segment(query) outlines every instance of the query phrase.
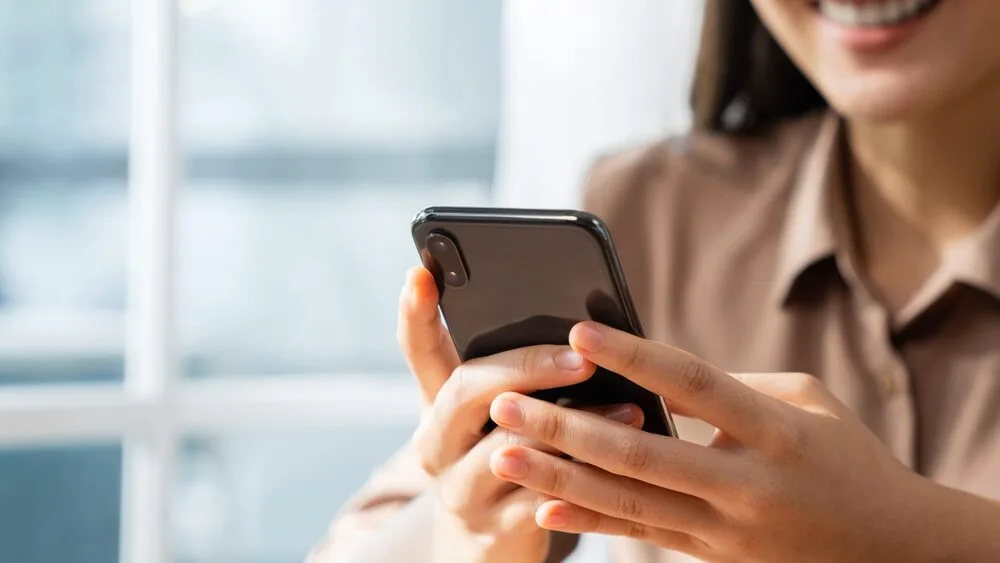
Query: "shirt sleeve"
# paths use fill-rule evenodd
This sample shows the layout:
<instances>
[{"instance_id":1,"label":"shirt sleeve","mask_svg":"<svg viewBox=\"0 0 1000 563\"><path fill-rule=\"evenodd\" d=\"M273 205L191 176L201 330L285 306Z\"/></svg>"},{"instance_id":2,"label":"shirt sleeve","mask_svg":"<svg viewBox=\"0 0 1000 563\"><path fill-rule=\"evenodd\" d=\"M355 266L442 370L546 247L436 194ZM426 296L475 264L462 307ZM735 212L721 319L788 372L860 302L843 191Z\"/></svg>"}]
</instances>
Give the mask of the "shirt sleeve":
<instances>
[{"instance_id":1,"label":"shirt sleeve","mask_svg":"<svg viewBox=\"0 0 1000 563\"><path fill-rule=\"evenodd\" d=\"M307 563L338 563L349 560L347 554L358 545L367 541L382 528L404 507L430 488L433 480L421 467L411 447L408 443L385 464L375 471L355 496L344 505L330 526L326 537L312 550L307 559Z\"/></svg>"},{"instance_id":2,"label":"shirt sleeve","mask_svg":"<svg viewBox=\"0 0 1000 563\"><path fill-rule=\"evenodd\" d=\"M380 553L391 552L394 538L406 550L389 559L415 563L421 560L420 546L395 536L411 532L414 525L430 525L433 517L429 509L426 514L415 515L404 523L394 525L394 520L419 497L431 488L434 480L421 467L411 447L408 443L384 465L373 473L369 480L341 510L330 526L327 535L309 554L306 563L342 563L359 559L355 554L361 544L378 543ZM643 205L634 196L636 180L643 175L636 164L644 160L640 154L620 154L598 159L590 169L583 192L583 207L606 220L620 239L627 243L620 248L629 263L639 262L633 255L637 249L628 225L632 214ZM578 542L577 535L555 534L547 563L559 563L575 549ZM428 527L424 535L431 535Z\"/></svg>"},{"instance_id":3,"label":"shirt sleeve","mask_svg":"<svg viewBox=\"0 0 1000 563\"><path fill-rule=\"evenodd\" d=\"M345 563L359 561L370 563L377 561L405 561L412 563L430 562L430 526L433 519L432 504L426 501L418 508L418 499L432 487L432 479L421 467L408 443L388 462L376 471L361 489L341 510L330 526L327 535L309 554L306 563ZM574 535L555 533L546 563L560 563L576 548L578 538ZM414 508L421 510L421 514L412 514L400 522L401 513ZM358 549L367 544L372 548Z\"/></svg>"}]
</instances>

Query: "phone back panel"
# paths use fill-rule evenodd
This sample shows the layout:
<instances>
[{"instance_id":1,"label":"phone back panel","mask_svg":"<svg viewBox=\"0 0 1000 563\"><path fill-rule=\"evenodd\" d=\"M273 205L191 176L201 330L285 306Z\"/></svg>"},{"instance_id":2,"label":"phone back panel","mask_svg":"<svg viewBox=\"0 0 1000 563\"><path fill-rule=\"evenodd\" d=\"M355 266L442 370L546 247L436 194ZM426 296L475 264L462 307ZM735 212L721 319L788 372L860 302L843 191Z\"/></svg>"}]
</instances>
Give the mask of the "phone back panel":
<instances>
[{"instance_id":1,"label":"phone back panel","mask_svg":"<svg viewBox=\"0 0 1000 563\"><path fill-rule=\"evenodd\" d=\"M569 331L576 322L589 319L642 336L642 329L630 299L608 232L601 221L592 215L574 211L548 211L454 208L428 208L413 221L413 236L425 266L434 273L439 285L441 310L461 358L466 360L526 346L545 344L567 345ZM593 378L586 382L566 388L541 391L532 395L549 401L580 406L633 402L644 410L646 431L673 436L672 424L660 398L620 376L600 368ZM469 277L463 288L444 285L440 270L424 243L430 233L446 234L457 245Z\"/></svg>"}]
</instances>

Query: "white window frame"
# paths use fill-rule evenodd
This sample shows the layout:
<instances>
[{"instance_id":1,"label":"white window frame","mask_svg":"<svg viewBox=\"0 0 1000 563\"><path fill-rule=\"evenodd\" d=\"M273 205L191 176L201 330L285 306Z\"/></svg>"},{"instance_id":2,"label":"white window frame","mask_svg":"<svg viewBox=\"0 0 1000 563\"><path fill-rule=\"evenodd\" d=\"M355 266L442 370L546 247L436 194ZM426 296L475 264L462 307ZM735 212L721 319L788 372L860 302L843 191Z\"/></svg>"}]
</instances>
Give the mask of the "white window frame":
<instances>
[{"instance_id":1,"label":"white window frame","mask_svg":"<svg viewBox=\"0 0 1000 563\"><path fill-rule=\"evenodd\" d=\"M366 374L300 375L285 377L229 377L187 382L178 377L173 312L175 198L180 177L178 134L178 3L174 0L131 0L131 119L129 189L128 303L126 325L124 384L71 384L44 386L0 387L0 447L115 440L123 443L122 499L120 563L173 563L176 551L171 538L170 514L179 441L182 435L260 429L311 429L352 425L400 425L414 422L419 414L418 392L408 377L395 381L379 378L376 386Z\"/></svg>"},{"instance_id":2,"label":"white window frame","mask_svg":"<svg viewBox=\"0 0 1000 563\"><path fill-rule=\"evenodd\" d=\"M176 551L171 538L170 510L179 441L183 436L260 429L305 429L409 424L419 416L418 392L410 378L372 380L366 373L302 374L264 378L238 376L191 382L178 377L173 309L175 199L181 174L177 133L178 35L178 0L131 0L132 132L130 136L128 306L124 384L76 384L0 388L0 447L82 442L123 441L121 563L174 563ZM508 67L504 87L504 124L519 126L502 132L497 193L500 202L512 205L573 205L575 191L592 156L646 131L673 123L658 114L629 111L607 124L585 106L630 108L635 93L623 92L622 83L653 92L642 98L661 99L659 89L645 68L664 68L646 43L625 42L608 68L595 72L592 61L575 69L581 76L617 86L609 91L581 89L563 75L557 85L545 84L543 90L564 84L581 108L580 114L562 111L569 122L538 121L539 107L520 105L524 99L566 107L561 93L539 100L537 75L520 67L534 54L517 48L526 30L542 30L534 39L556 44L568 42L545 23L584 10L597 22L616 15L627 19L620 28L631 35L642 28L649 38L663 38L666 56L681 48L663 32L661 21L677 20L690 29L702 5L695 0L678 3L674 18L643 18L643 9L663 9L657 0L636 1L628 14L597 0L563 0L551 4L504 3L505 55ZM532 139L543 139L547 152L571 145L572 152L555 153L546 160L562 162L539 177ZM605 561L606 545L588 537L573 561ZM639 75L619 77L616 60L633 61L650 58L647 65L625 66ZM685 91L678 91L676 107L667 112L686 124ZM606 35L569 37L598 43L603 53L609 47ZM20 343L2 342L0 352L17 353ZM559 187L556 194L538 194L539 185ZM569 60L579 60L578 47L570 42ZM674 81L666 73L654 74L661 81ZM108 343L99 337L94 344L104 349ZM582 147L572 144L581 136L586 138ZM590 97L580 102L581 91ZM640 52L627 52L628 44Z\"/></svg>"}]
</instances>

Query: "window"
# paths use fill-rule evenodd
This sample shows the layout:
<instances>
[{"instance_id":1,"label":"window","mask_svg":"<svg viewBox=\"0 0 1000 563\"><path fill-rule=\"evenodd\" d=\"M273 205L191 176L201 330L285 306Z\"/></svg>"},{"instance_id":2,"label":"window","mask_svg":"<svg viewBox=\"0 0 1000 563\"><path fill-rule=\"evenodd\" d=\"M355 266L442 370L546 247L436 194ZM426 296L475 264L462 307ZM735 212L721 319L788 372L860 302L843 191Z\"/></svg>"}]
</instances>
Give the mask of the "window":
<instances>
[{"instance_id":1,"label":"window","mask_svg":"<svg viewBox=\"0 0 1000 563\"><path fill-rule=\"evenodd\" d=\"M417 412L416 393L393 342L396 298L405 268L416 261L407 224L418 208L432 204L485 204L491 196L499 110L500 2L347 0L0 0L0 243L0 558L30 563L111 561L136 562L296 562L321 535L334 510L411 432Z\"/></svg>"},{"instance_id":2,"label":"window","mask_svg":"<svg viewBox=\"0 0 1000 563\"><path fill-rule=\"evenodd\" d=\"M407 226L416 209L429 204L570 205L592 155L642 140L688 122L684 104L700 1L666 2L393 0L0 0L0 560L27 563L297 562L322 533L334 510L410 433L418 413L417 394L393 341L396 300L404 269L416 260ZM574 561L604 561L604 545L588 537ZM499 167L499 190L490 186Z\"/></svg>"},{"instance_id":3,"label":"window","mask_svg":"<svg viewBox=\"0 0 1000 563\"><path fill-rule=\"evenodd\" d=\"M129 25L127 0L42 0L35 2L0 1L0 143L0 385L121 380L126 268L126 179L129 132Z\"/></svg>"},{"instance_id":4,"label":"window","mask_svg":"<svg viewBox=\"0 0 1000 563\"><path fill-rule=\"evenodd\" d=\"M398 377L405 368L393 339L398 291L404 270L416 257L408 232L409 220L421 206L444 203L485 204L493 174L499 104L500 6L498 2L363 0L218 0L210 10L195 2L181 21L180 136L188 173L179 205L177 282L183 373L191 378L299 373L361 372L374 377Z\"/></svg>"}]
</instances>

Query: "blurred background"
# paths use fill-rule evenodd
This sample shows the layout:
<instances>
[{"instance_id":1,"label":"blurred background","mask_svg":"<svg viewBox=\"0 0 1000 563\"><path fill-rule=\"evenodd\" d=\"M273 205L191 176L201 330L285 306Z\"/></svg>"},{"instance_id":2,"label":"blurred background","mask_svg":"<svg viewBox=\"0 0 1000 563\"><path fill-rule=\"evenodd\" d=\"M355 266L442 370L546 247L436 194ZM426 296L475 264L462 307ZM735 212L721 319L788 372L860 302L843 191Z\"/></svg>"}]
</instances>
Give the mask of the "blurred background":
<instances>
[{"instance_id":1,"label":"blurred background","mask_svg":"<svg viewBox=\"0 0 1000 563\"><path fill-rule=\"evenodd\" d=\"M177 0L176 142L182 168L177 184L172 266L174 375L181 385L207 380L232 397L256 380L278 386L288 377L364 397L412 385L394 340L396 300L405 269L417 261L407 227L416 210L428 205L499 205L533 207L575 207L586 166L597 155L684 130L690 121L686 104L701 7L699 0L548 0L544 2L481 0ZM31 405L4 403L4 392L26 398L49 389L122 386L125 377L129 271L130 152L134 69L152 61L134 61L134 7L129 0L0 0L0 407L31 415ZM357 407L375 410L373 417L308 420L289 425L203 424L197 434L176 429L174 467L169 473L169 552L155 561L272 563L300 561L334 514L374 467L407 439L415 421L412 415L378 417L379 400ZM23 563L99 563L120 561L122 535L135 528L123 525L125 436L64 442L26 439L34 429L15 428L23 437L0 444L0 560Z\"/></svg>"}]
</instances>

